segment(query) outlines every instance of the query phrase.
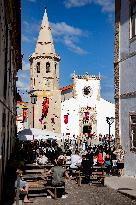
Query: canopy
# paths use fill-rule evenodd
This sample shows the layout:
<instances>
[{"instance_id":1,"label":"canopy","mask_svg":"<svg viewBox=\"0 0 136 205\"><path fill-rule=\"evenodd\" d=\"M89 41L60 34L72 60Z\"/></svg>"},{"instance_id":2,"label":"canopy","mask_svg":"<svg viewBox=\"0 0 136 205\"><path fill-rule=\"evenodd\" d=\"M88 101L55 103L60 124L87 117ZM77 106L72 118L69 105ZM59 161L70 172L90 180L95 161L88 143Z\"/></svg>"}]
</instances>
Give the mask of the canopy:
<instances>
[{"instance_id":1,"label":"canopy","mask_svg":"<svg viewBox=\"0 0 136 205\"><path fill-rule=\"evenodd\" d=\"M31 141L35 139L38 140L44 139L43 140L51 139L55 139L57 140L62 139L62 134L60 133L55 133L51 131L49 131L33 128L29 128L31 129L25 129L19 132L18 132L17 136L20 141L25 141L29 140Z\"/></svg>"}]
</instances>

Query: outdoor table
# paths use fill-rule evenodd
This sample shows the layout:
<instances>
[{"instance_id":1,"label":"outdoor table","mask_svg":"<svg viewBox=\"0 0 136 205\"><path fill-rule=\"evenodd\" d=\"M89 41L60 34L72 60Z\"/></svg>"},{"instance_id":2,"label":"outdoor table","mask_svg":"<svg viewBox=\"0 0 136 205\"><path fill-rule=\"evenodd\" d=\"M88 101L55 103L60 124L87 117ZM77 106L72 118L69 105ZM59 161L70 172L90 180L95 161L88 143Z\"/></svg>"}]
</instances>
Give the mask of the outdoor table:
<instances>
[{"instance_id":1,"label":"outdoor table","mask_svg":"<svg viewBox=\"0 0 136 205\"><path fill-rule=\"evenodd\" d=\"M33 168L37 169L35 168L44 168L45 166L46 165L33 164L25 164L25 167L33 169Z\"/></svg>"},{"instance_id":2,"label":"outdoor table","mask_svg":"<svg viewBox=\"0 0 136 205\"><path fill-rule=\"evenodd\" d=\"M23 175L22 178L25 180L30 180L43 179L43 175L41 174L25 174L27 175Z\"/></svg>"},{"instance_id":3,"label":"outdoor table","mask_svg":"<svg viewBox=\"0 0 136 205\"><path fill-rule=\"evenodd\" d=\"M43 173L44 171L44 169L32 169L30 170L25 170L25 174L26 173L32 174L31 173L33 174L34 173Z\"/></svg>"}]
</instances>

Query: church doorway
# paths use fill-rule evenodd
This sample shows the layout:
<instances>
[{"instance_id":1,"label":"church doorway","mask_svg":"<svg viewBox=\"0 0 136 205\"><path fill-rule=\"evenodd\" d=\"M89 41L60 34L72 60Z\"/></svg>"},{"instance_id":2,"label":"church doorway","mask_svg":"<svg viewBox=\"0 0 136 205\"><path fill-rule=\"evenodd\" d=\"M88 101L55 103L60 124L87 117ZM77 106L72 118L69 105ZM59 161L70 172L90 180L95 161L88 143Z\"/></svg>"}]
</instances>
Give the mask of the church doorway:
<instances>
[{"instance_id":1,"label":"church doorway","mask_svg":"<svg viewBox=\"0 0 136 205\"><path fill-rule=\"evenodd\" d=\"M86 126L83 126L83 134L87 134L90 135L92 130L92 127L88 125L84 125Z\"/></svg>"}]
</instances>

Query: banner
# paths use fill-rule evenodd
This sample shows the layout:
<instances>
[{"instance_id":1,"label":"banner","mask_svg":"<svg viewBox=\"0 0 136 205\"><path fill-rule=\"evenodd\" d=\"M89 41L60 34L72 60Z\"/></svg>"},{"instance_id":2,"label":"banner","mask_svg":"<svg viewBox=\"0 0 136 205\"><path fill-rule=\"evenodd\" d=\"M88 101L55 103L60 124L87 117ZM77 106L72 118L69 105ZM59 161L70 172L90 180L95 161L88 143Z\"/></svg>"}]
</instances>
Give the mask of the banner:
<instances>
[{"instance_id":1,"label":"banner","mask_svg":"<svg viewBox=\"0 0 136 205\"><path fill-rule=\"evenodd\" d=\"M23 122L26 120L27 116L28 112L27 114L27 108L23 108Z\"/></svg>"},{"instance_id":2,"label":"banner","mask_svg":"<svg viewBox=\"0 0 136 205\"><path fill-rule=\"evenodd\" d=\"M38 120L42 123L42 119L43 121L44 117L45 119L48 113L49 103L49 98L46 97L43 102L42 104L43 106L42 110L42 114L41 119Z\"/></svg>"},{"instance_id":3,"label":"banner","mask_svg":"<svg viewBox=\"0 0 136 205\"><path fill-rule=\"evenodd\" d=\"M67 124L68 124L68 115L64 115L64 123Z\"/></svg>"}]
</instances>

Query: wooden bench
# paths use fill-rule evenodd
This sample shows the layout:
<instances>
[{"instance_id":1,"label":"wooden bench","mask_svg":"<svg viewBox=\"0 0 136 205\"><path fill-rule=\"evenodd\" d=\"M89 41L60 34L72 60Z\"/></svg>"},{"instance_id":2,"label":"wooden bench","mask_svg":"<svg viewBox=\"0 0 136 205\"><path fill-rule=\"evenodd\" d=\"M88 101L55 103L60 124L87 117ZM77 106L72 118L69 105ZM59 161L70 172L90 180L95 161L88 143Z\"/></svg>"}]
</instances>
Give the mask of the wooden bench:
<instances>
[{"instance_id":1,"label":"wooden bench","mask_svg":"<svg viewBox=\"0 0 136 205\"><path fill-rule=\"evenodd\" d=\"M44 173L44 169L36 169L28 170L29 169L25 170L25 173L28 174L33 174L40 173Z\"/></svg>"},{"instance_id":2,"label":"wooden bench","mask_svg":"<svg viewBox=\"0 0 136 205\"><path fill-rule=\"evenodd\" d=\"M93 174L90 176L90 178L93 184L93 182L97 183L95 182L100 183L104 186L104 181L106 173L107 172L100 171L96 171L91 173Z\"/></svg>"},{"instance_id":3,"label":"wooden bench","mask_svg":"<svg viewBox=\"0 0 136 205\"><path fill-rule=\"evenodd\" d=\"M80 171L78 171L76 172L77 176L76 175L78 186L81 186L82 179L86 177L90 177L88 178L90 179L92 183L99 183L103 185L104 187L104 179L106 174L105 169L107 168L103 167L93 167L92 170L92 174L91 172L90 176L88 176L82 175L84 174Z\"/></svg>"},{"instance_id":4,"label":"wooden bench","mask_svg":"<svg viewBox=\"0 0 136 205\"><path fill-rule=\"evenodd\" d=\"M47 193L48 193L55 199L57 199L57 190L60 189L64 189L65 191L65 186L45 186L46 191L47 189Z\"/></svg>"}]
</instances>

